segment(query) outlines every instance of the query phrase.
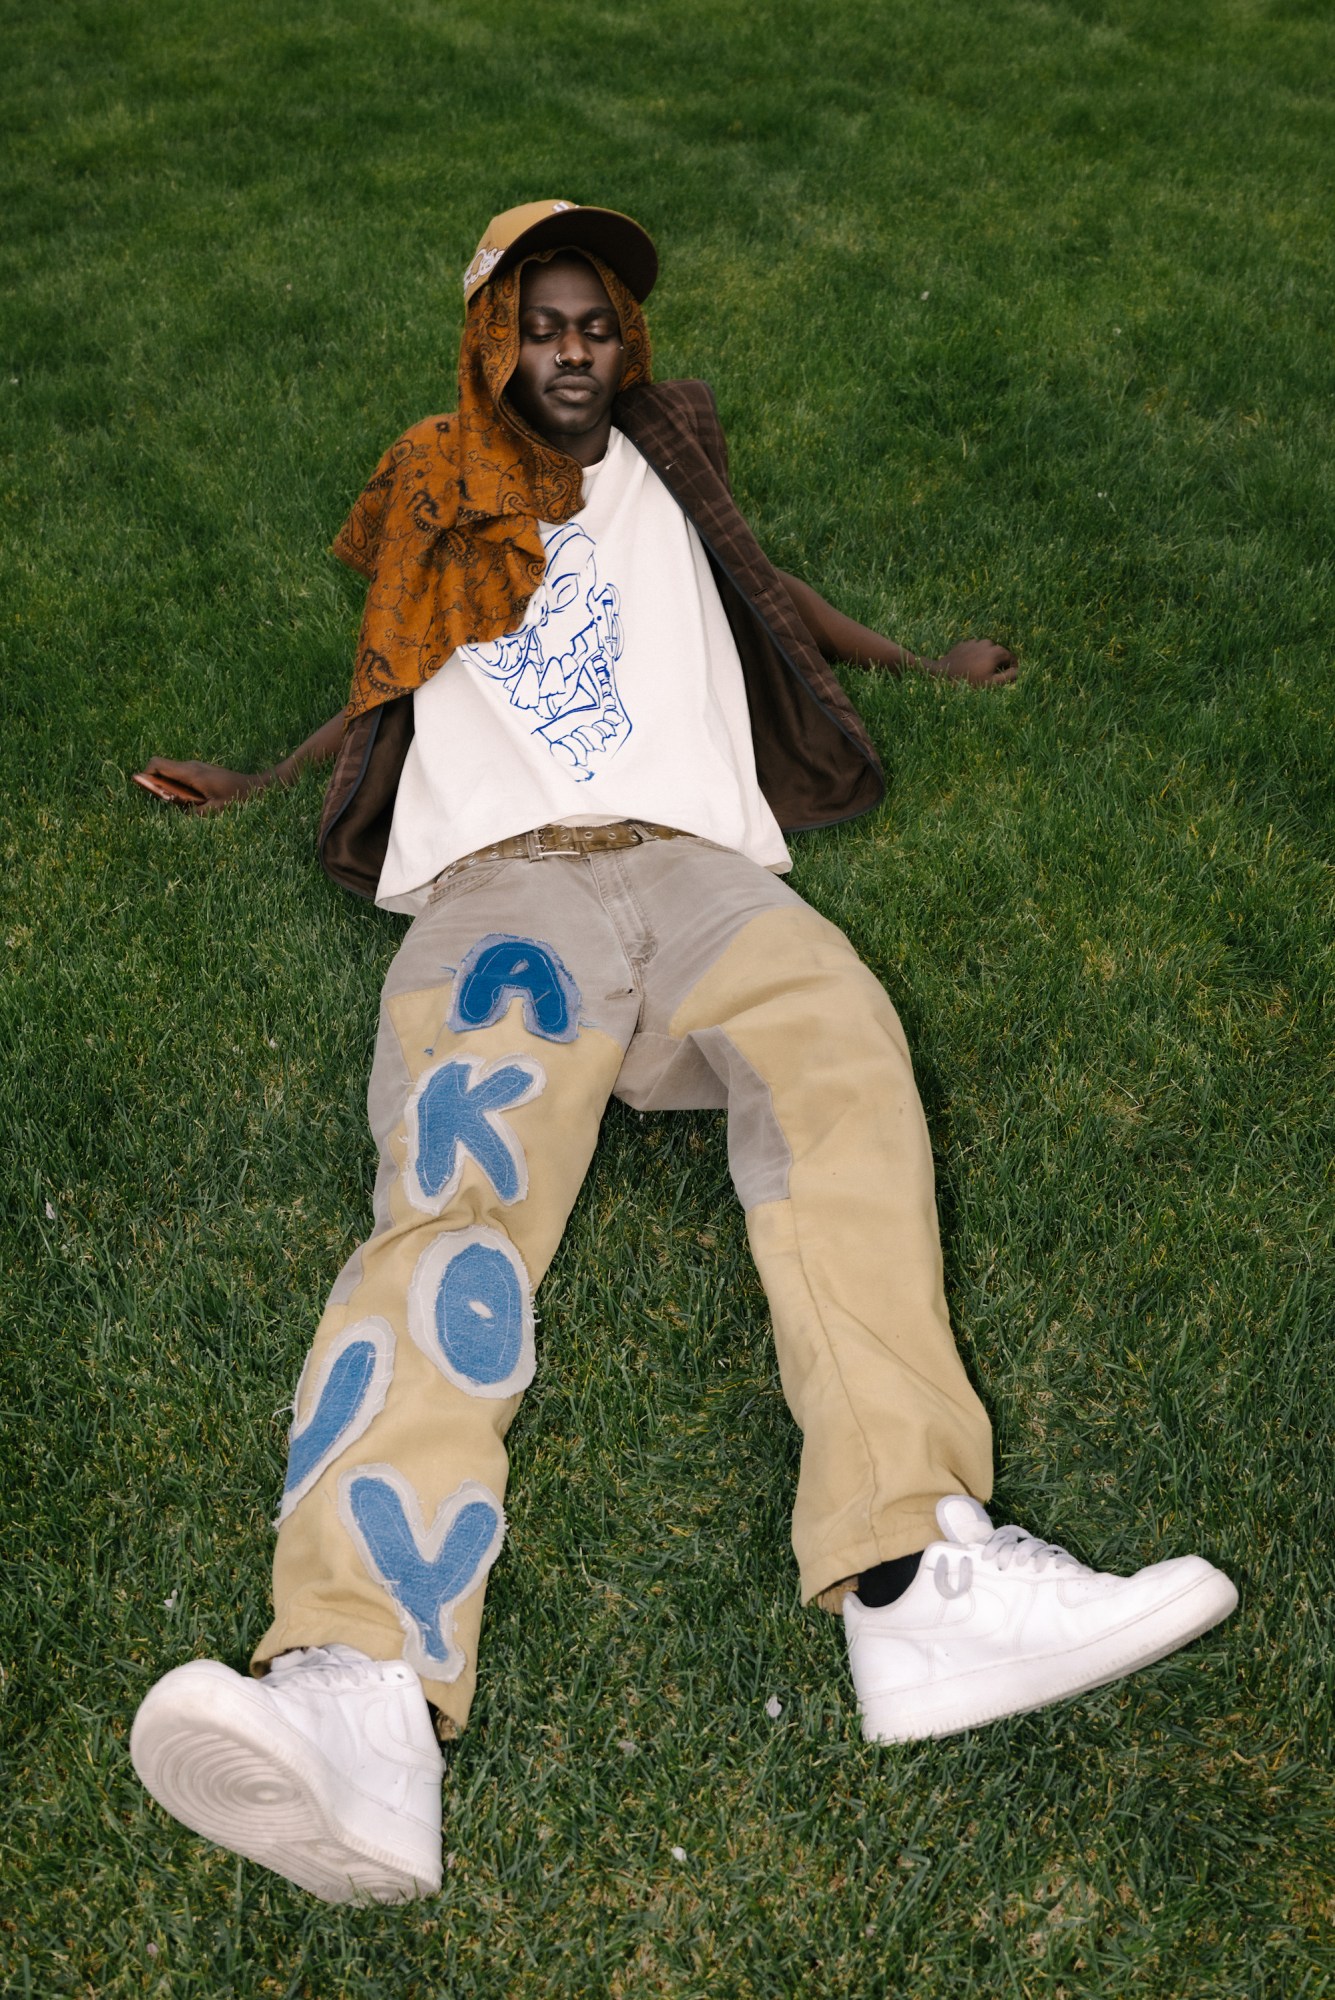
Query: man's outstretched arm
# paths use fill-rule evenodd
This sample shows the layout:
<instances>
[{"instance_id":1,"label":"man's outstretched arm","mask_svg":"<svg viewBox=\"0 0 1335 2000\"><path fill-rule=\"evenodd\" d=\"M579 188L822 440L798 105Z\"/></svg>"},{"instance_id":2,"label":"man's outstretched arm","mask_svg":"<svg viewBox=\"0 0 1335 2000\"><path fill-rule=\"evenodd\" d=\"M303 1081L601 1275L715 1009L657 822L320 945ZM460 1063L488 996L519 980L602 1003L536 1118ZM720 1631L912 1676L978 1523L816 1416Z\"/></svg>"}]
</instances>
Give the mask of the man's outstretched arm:
<instances>
[{"instance_id":1,"label":"man's outstretched arm","mask_svg":"<svg viewBox=\"0 0 1335 2000\"><path fill-rule=\"evenodd\" d=\"M1016 658L1007 648L985 640L962 640L937 659L916 656L899 644L857 623L823 599L812 587L790 573L778 573L798 613L824 657L859 666L881 668L898 675L906 669L915 669L979 685L1003 685L1015 680L1018 670Z\"/></svg>"},{"instance_id":2,"label":"man's outstretched arm","mask_svg":"<svg viewBox=\"0 0 1335 2000\"><path fill-rule=\"evenodd\" d=\"M287 756L264 773L244 773L205 763L153 757L143 771L133 774L133 781L162 800L201 814L217 812L229 804L250 798L274 784L289 785L307 764L325 761L335 756L345 727L342 709Z\"/></svg>"}]
</instances>

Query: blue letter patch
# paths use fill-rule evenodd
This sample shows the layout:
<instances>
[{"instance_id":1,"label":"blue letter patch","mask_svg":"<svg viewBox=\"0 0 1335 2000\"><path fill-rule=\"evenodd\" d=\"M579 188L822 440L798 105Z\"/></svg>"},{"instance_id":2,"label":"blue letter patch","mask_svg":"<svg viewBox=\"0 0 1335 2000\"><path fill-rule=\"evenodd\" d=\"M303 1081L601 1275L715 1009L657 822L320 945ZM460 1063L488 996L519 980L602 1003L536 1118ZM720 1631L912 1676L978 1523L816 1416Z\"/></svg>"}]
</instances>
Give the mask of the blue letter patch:
<instances>
[{"instance_id":1,"label":"blue letter patch","mask_svg":"<svg viewBox=\"0 0 1335 2000\"><path fill-rule=\"evenodd\" d=\"M442 1502L428 1531L415 1493L393 1467L377 1464L345 1473L340 1482L340 1512L369 1569L390 1593L409 1641L403 1658L426 1678L445 1682L459 1677L466 1657L453 1638L453 1608L480 1586L499 1552L506 1524L499 1501L481 1482L468 1480Z\"/></svg>"},{"instance_id":2,"label":"blue letter patch","mask_svg":"<svg viewBox=\"0 0 1335 2000\"><path fill-rule=\"evenodd\" d=\"M519 1394L532 1380L535 1367L534 1320L528 1275L516 1249L503 1236L483 1226L439 1234L419 1259L410 1285L408 1323L413 1340L450 1381L467 1393L491 1399Z\"/></svg>"},{"instance_id":3,"label":"blue letter patch","mask_svg":"<svg viewBox=\"0 0 1335 2000\"><path fill-rule=\"evenodd\" d=\"M536 1060L512 1057L488 1065L476 1057L456 1057L427 1071L414 1090L406 1114L408 1153L404 1184L411 1205L427 1213L440 1213L458 1189L466 1156L473 1156L504 1204L512 1205L527 1193L527 1166L521 1145L502 1121L501 1113L531 1100L545 1087L546 1075Z\"/></svg>"},{"instance_id":4,"label":"blue letter patch","mask_svg":"<svg viewBox=\"0 0 1335 2000\"><path fill-rule=\"evenodd\" d=\"M542 942L494 933L481 939L466 955L456 976L449 1026L455 1032L489 1026L501 1020L515 997L521 997L524 1025L530 1034L555 1042L571 1042L577 1035L580 995L574 979L555 952Z\"/></svg>"},{"instance_id":5,"label":"blue letter patch","mask_svg":"<svg viewBox=\"0 0 1335 2000\"><path fill-rule=\"evenodd\" d=\"M307 1362L294 1399L287 1475L277 1524L287 1517L332 1461L348 1445L361 1435L384 1406L392 1370L394 1335L386 1320L373 1316L347 1327L325 1351L311 1397L306 1396ZM310 1405L304 1422L300 1421L303 1404Z\"/></svg>"}]
</instances>

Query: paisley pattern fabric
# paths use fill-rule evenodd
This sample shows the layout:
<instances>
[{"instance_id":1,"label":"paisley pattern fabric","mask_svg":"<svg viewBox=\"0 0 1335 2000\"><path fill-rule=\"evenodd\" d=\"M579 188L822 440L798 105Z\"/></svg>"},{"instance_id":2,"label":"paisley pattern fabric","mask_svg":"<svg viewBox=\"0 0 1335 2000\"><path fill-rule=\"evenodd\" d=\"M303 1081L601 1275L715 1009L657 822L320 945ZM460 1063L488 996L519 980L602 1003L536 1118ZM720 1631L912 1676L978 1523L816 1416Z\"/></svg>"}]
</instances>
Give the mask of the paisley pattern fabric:
<instances>
[{"instance_id":1,"label":"paisley pattern fabric","mask_svg":"<svg viewBox=\"0 0 1335 2000\"><path fill-rule=\"evenodd\" d=\"M351 719L425 683L460 645L495 639L514 629L545 572L545 557L537 521L564 522L582 502L581 468L573 458L544 441L503 399L520 352L519 303L523 268L561 253L549 250L503 272L473 295L460 349L458 414L428 418L408 430L387 451L332 545L335 555L370 581L346 714ZM582 252L596 269L620 319L624 354L621 390L651 381L650 339L640 305L614 272L597 258Z\"/></svg>"}]
</instances>

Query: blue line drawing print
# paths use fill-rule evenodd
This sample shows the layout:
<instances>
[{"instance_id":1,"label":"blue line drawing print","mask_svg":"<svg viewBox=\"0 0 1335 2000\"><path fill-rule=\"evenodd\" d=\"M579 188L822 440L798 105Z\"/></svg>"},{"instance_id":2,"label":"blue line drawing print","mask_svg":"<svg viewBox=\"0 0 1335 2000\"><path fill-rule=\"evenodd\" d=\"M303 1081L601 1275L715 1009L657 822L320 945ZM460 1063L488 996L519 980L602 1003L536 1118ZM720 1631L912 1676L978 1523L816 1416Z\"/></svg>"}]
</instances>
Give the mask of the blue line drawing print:
<instances>
[{"instance_id":1,"label":"blue line drawing print","mask_svg":"<svg viewBox=\"0 0 1335 2000\"><path fill-rule=\"evenodd\" d=\"M515 997L522 998L524 1026L530 1034L555 1042L573 1042L578 1032L580 993L572 976L551 947L539 941L501 934L489 934L471 948L457 970L448 1025L454 1032L489 1026L501 1020Z\"/></svg>"},{"instance_id":2,"label":"blue line drawing print","mask_svg":"<svg viewBox=\"0 0 1335 2000\"><path fill-rule=\"evenodd\" d=\"M420 1079L406 1107L407 1153L404 1186L409 1202L419 1211L436 1215L450 1202L460 1185L466 1157L471 1156L486 1175L502 1203L508 1206L524 1198L528 1185L527 1161L519 1141L504 1123L501 1114L531 1100L545 1088L546 1075L540 1064L529 1058L505 1058L489 1064L477 1057L457 1057L430 1068Z\"/></svg>"},{"instance_id":3,"label":"blue line drawing print","mask_svg":"<svg viewBox=\"0 0 1335 2000\"><path fill-rule=\"evenodd\" d=\"M505 687L511 706L532 716L531 736L542 740L558 762L580 783L594 777L596 764L610 760L631 736L633 726L622 704L615 671L623 645L619 593L612 584L599 584L595 544L583 528L573 521L540 529L547 560L544 580L529 601L520 629L497 640L459 648L457 656Z\"/></svg>"},{"instance_id":4,"label":"blue line drawing print","mask_svg":"<svg viewBox=\"0 0 1335 2000\"><path fill-rule=\"evenodd\" d=\"M322 1356L318 1376L306 1392L314 1356L307 1361L294 1398L287 1474L276 1527L288 1516L331 1463L350 1444L362 1435L384 1405L391 1377L395 1340L388 1322L377 1316L356 1322L339 1334Z\"/></svg>"},{"instance_id":5,"label":"blue line drawing print","mask_svg":"<svg viewBox=\"0 0 1335 2000\"><path fill-rule=\"evenodd\" d=\"M370 1572L390 1593L408 1640L404 1654L406 1662L428 1679L446 1682L456 1679L465 1665L465 1653L453 1637L453 1608L480 1586L496 1559L504 1537L505 1519L499 1500L480 1482L468 1480L442 1502L428 1530L415 1492L392 1466L374 1464L344 1473L339 1486L339 1511Z\"/></svg>"},{"instance_id":6,"label":"blue line drawing print","mask_svg":"<svg viewBox=\"0 0 1335 2000\"><path fill-rule=\"evenodd\" d=\"M535 1373L534 1316L528 1275L515 1247L496 1231L477 1226L438 1235L417 1262L409 1289L408 1324L412 1339L449 1380L469 1395L498 1399L522 1393Z\"/></svg>"}]
</instances>

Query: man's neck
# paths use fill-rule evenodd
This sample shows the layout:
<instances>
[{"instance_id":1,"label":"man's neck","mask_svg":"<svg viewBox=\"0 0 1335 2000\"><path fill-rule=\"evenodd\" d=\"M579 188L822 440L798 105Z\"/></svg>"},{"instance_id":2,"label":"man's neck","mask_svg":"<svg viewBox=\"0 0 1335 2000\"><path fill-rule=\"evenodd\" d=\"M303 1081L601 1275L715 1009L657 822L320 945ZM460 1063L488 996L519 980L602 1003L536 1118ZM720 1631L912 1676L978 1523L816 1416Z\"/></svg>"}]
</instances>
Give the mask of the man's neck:
<instances>
[{"instance_id":1,"label":"man's neck","mask_svg":"<svg viewBox=\"0 0 1335 2000\"><path fill-rule=\"evenodd\" d=\"M600 462L607 452L612 427L610 415L594 429L586 433L574 436L550 436L547 440L554 448L567 454L583 467L588 467Z\"/></svg>"}]
</instances>

